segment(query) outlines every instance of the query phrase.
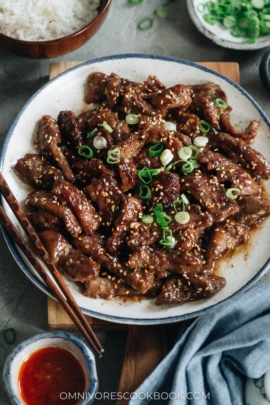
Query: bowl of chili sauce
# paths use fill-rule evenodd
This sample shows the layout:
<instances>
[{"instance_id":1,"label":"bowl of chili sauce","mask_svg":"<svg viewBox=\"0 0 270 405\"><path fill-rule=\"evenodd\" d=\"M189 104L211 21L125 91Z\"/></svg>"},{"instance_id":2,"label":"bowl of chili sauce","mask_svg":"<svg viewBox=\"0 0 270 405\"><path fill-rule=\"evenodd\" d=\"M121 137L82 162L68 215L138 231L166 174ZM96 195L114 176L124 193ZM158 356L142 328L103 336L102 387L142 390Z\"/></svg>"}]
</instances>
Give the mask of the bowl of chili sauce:
<instances>
[{"instance_id":1,"label":"bowl of chili sauce","mask_svg":"<svg viewBox=\"0 0 270 405\"><path fill-rule=\"evenodd\" d=\"M79 339L73 335L66 332L58 331L39 334L19 344L6 360L3 372L3 378L6 391L11 401L15 405L88 405L94 400L98 387L98 382L95 358L91 350Z\"/></svg>"}]
</instances>

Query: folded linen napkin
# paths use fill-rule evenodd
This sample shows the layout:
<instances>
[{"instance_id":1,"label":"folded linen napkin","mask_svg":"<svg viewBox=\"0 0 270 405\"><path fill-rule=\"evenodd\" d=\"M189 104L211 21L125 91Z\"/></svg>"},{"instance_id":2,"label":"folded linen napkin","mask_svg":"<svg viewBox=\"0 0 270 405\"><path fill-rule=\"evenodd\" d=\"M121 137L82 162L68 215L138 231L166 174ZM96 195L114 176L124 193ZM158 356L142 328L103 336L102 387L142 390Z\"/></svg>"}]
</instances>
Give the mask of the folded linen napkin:
<instances>
[{"instance_id":1,"label":"folded linen napkin","mask_svg":"<svg viewBox=\"0 0 270 405\"><path fill-rule=\"evenodd\" d=\"M270 282L252 287L249 291L231 298L210 309L203 315L195 320L177 342L171 351L154 371L133 394L130 405L160 405L240 405L244 405L244 389L246 377L259 378L270 368Z\"/></svg>"}]
</instances>

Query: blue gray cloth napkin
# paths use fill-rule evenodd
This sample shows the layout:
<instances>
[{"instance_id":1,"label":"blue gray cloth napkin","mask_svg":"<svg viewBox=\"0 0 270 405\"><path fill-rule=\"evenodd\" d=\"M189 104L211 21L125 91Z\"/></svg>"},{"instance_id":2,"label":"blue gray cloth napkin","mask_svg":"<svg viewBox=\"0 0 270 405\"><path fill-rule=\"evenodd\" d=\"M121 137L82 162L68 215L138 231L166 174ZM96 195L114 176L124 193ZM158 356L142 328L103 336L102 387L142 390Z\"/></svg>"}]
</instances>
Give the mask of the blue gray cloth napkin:
<instances>
[{"instance_id":1,"label":"blue gray cloth napkin","mask_svg":"<svg viewBox=\"0 0 270 405\"><path fill-rule=\"evenodd\" d=\"M217 405L244 405L244 389L246 377L259 378L270 368L270 283L264 283L253 287L245 293L240 294L225 301L208 310L204 315L194 321L176 343L172 350L154 371L133 394L130 405Z\"/></svg>"}]
</instances>

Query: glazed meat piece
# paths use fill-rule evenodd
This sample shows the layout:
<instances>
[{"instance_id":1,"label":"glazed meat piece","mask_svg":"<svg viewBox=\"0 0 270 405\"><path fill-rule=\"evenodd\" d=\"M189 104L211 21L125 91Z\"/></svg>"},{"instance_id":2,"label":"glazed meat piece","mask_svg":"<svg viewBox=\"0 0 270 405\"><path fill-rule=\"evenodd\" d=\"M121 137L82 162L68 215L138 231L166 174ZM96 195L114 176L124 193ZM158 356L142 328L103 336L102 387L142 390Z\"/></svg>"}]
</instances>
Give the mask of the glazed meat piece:
<instances>
[{"instance_id":1,"label":"glazed meat piece","mask_svg":"<svg viewBox=\"0 0 270 405\"><path fill-rule=\"evenodd\" d=\"M116 256L112 256L106 249L104 239L99 236L100 235L94 234L96 235L82 235L78 238L73 240L73 242L84 254L89 255L99 262L101 266L102 266L125 282L125 284L129 285L134 289L142 294L144 294L149 290L153 288L155 280L154 274L146 271L135 270L131 270L124 265L120 263L118 258Z\"/></svg>"},{"instance_id":2,"label":"glazed meat piece","mask_svg":"<svg viewBox=\"0 0 270 405\"><path fill-rule=\"evenodd\" d=\"M146 132L145 131L141 131L133 134L130 134L129 138L118 143L117 146L120 150L120 153L121 161L129 160L134 158L144 146L147 141L148 137Z\"/></svg>"},{"instance_id":3,"label":"glazed meat piece","mask_svg":"<svg viewBox=\"0 0 270 405\"><path fill-rule=\"evenodd\" d=\"M114 230L112 234L108 239L106 245L109 252L113 254L120 254L121 250L124 243L124 239L131 223L137 220L142 214L142 208L141 204L138 199L131 196L127 196L125 200L122 208L120 214L115 221L115 225Z\"/></svg>"},{"instance_id":4,"label":"glazed meat piece","mask_svg":"<svg viewBox=\"0 0 270 405\"><path fill-rule=\"evenodd\" d=\"M97 204L99 210L98 214L102 219L102 224L105 225L110 226L119 211L121 205L124 200L124 195L118 187L117 183L114 177L105 174L102 177L94 179L89 186L86 187L86 191L90 197L93 202Z\"/></svg>"},{"instance_id":5,"label":"glazed meat piece","mask_svg":"<svg viewBox=\"0 0 270 405\"><path fill-rule=\"evenodd\" d=\"M75 115L72 111L61 111L58 116L57 119L57 123L60 129L63 139L65 143L69 143L71 146L78 147L83 144L83 140L81 132L78 127L78 126Z\"/></svg>"},{"instance_id":6,"label":"glazed meat piece","mask_svg":"<svg viewBox=\"0 0 270 405\"><path fill-rule=\"evenodd\" d=\"M37 154L26 154L24 157L18 160L15 166L15 170L18 176L26 183L42 189L50 190L53 186L55 180L59 179L60 180L64 178L61 171L55 167L50 165L45 159L45 158Z\"/></svg>"},{"instance_id":7,"label":"glazed meat piece","mask_svg":"<svg viewBox=\"0 0 270 405\"><path fill-rule=\"evenodd\" d=\"M86 129L86 124L87 122L91 117L94 113L94 109L90 109L83 112L77 116L75 118L78 130L79 130L83 137L86 136L87 132Z\"/></svg>"},{"instance_id":8,"label":"glazed meat piece","mask_svg":"<svg viewBox=\"0 0 270 405\"><path fill-rule=\"evenodd\" d=\"M162 278L167 276L169 272L173 272L181 274L186 273L199 271L201 264L199 257L185 252L184 253L162 249L158 249L158 248L154 250L146 246L138 246L133 249L133 253L131 253L127 262L127 266L132 269L134 268L145 269L154 272L158 278Z\"/></svg>"},{"instance_id":9,"label":"glazed meat piece","mask_svg":"<svg viewBox=\"0 0 270 405\"><path fill-rule=\"evenodd\" d=\"M131 132L128 125L124 120L120 120L117 112L114 112L107 108L101 107L97 109L97 113L92 115L92 116L87 123L87 127L90 131L96 128L102 128L104 122L111 127L112 131L110 134L112 138L115 143L119 142L119 141Z\"/></svg>"},{"instance_id":10,"label":"glazed meat piece","mask_svg":"<svg viewBox=\"0 0 270 405\"><path fill-rule=\"evenodd\" d=\"M121 162L121 163L117 165L121 181L121 185L120 188L122 192L126 192L136 186L137 180L136 166L132 161L128 161L126 160Z\"/></svg>"},{"instance_id":11,"label":"glazed meat piece","mask_svg":"<svg viewBox=\"0 0 270 405\"><path fill-rule=\"evenodd\" d=\"M134 88L134 86L130 85L129 85L125 87L122 103L123 110L127 115L128 113L139 114L150 115L155 113L154 109L150 103L148 101L144 100L141 94L141 89L139 88Z\"/></svg>"},{"instance_id":12,"label":"glazed meat piece","mask_svg":"<svg viewBox=\"0 0 270 405\"><path fill-rule=\"evenodd\" d=\"M240 208L239 212L234 216L235 221L236 221L242 226L248 228L256 224L270 214L270 203L269 199L252 196L245 196L238 199L238 204Z\"/></svg>"},{"instance_id":13,"label":"glazed meat piece","mask_svg":"<svg viewBox=\"0 0 270 405\"><path fill-rule=\"evenodd\" d=\"M260 121L255 120L251 121L243 133L236 130L233 126L230 121L230 113L225 111L221 116L220 119L220 123L222 130L223 131L230 134L237 138L239 138L248 143L253 143L257 135L258 130L260 126Z\"/></svg>"},{"instance_id":14,"label":"glazed meat piece","mask_svg":"<svg viewBox=\"0 0 270 405\"><path fill-rule=\"evenodd\" d=\"M75 176L75 185L80 186L86 187L93 179L98 178L104 174L112 176L114 175L114 171L108 168L103 162L103 160L95 158L89 159L85 159L80 157L73 154L71 154L67 157L73 172Z\"/></svg>"},{"instance_id":15,"label":"glazed meat piece","mask_svg":"<svg viewBox=\"0 0 270 405\"><path fill-rule=\"evenodd\" d=\"M226 197L226 189L220 184L215 176L211 176L206 173L201 172L200 170L195 170L191 174L185 175L181 182L181 187L189 193L191 193L202 206L207 209L208 212L213 215L215 222L222 222L228 217L235 214L239 209L239 208L236 202Z\"/></svg>"},{"instance_id":16,"label":"glazed meat piece","mask_svg":"<svg viewBox=\"0 0 270 405\"><path fill-rule=\"evenodd\" d=\"M119 279L115 279L115 277L107 278L99 277L85 283L85 288L83 292L84 295L95 299L99 298L109 300L113 299L120 296L131 296L138 295L138 292L131 288L127 286L121 281Z\"/></svg>"},{"instance_id":17,"label":"glazed meat piece","mask_svg":"<svg viewBox=\"0 0 270 405\"><path fill-rule=\"evenodd\" d=\"M211 264L218 258L223 255L229 250L233 251L236 247L241 245L249 240L249 236L247 230L240 225L236 222L228 218L223 224L216 224L213 229L211 238L209 242L207 254L207 263Z\"/></svg>"},{"instance_id":18,"label":"glazed meat piece","mask_svg":"<svg viewBox=\"0 0 270 405\"><path fill-rule=\"evenodd\" d=\"M104 100L105 96L104 94L104 90L107 84L108 80L108 76L103 73L99 72L94 72L88 75L85 91L85 102L88 104L94 103L98 103Z\"/></svg>"},{"instance_id":19,"label":"glazed meat piece","mask_svg":"<svg viewBox=\"0 0 270 405\"><path fill-rule=\"evenodd\" d=\"M74 180L74 176L65 156L59 146L61 142L61 136L59 128L56 122L53 118L48 115L44 115L41 119L39 123L37 135L38 145L39 150L42 156L55 162L57 162L58 165L62 170L66 179L71 182L75 181Z\"/></svg>"},{"instance_id":20,"label":"glazed meat piece","mask_svg":"<svg viewBox=\"0 0 270 405\"><path fill-rule=\"evenodd\" d=\"M199 85L194 85L190 86L193 92L192 101L191 105L189 107L189 112L197 115L205 120L210 123L216 130L220 130L220 116L224 113L224 109L218 107L214 104L214 100L218 98L223 99L228 104L228 100L226 95L219 85L210 82ZM229 106L226 111L230 111L231 109Z\"/></svg>"},{"instance_id":21,"label":"glazed meat piece","mask_svg":"<svg viewBox=\"0 0 270 405\"><path fill-rule=\"evenodd\" d=\"M181 85L178 85L159 91L152 95L150 99L153 106L157 108L163 118L166 114L167 110L174 108L177 108L183 110L187 110L192 101L192 92L190 86Z\"/></svg>"},{"instance_id":22,"label":"glazed meat piece","mask_svg":"<svg viewBox=\"0 0 270 405\"><path fill-rule=\"evenodd\" d=\"M49 255L53 261L56 265L60 258L62 258L68 255L72 247L68 242L63 236L62 234L53 230L45 230L41 232L40 231L39 236Z\"/></svg>"},{"instance_id":23,"label":"glazed meat piece","mask_svg":"<svg viewBox=\"0 0 270 405\"><path fill-rule=\"evenodd\" d=\"M32 225L36 228L40 229L48 229L56 231L60 231L59 232L64 230L64 225L63 221L46 210L40 209L40 210L27 213L27 216Z\"/></svg>"},{"instance_id":24,"label":"glazed meat piece","mask_svg":"<svg viewBox=\"0 0 270 405\"><path fill-rule=\"evenodd\" d=\"M145 95L146 96L152 93L155 93L166 88L164 84L160 82L158 78L154 75L149 75L146 80L143 82L142 91Z\"/></svg>"},{"instance_id":25,"label":"glazed meat piece","mask_svg":"<svg viewBox=\"0 0 270 405\"><path fill-rule=\"evenodd\" d=\"M68 278L74 281L85 282L95 279L99 276L100 265L90 257L85 255L79 251L72 248L67 255L61 257L58 262L58 265Z\"/></svg>"},{"instance_id":26,"label":"glazed meat piece","mask_svg":"<svg viewBox=\"0 0 270 405\"><path fill-rule=\"evenodd\" d=\"M135 159L135 162L137 169L141 169L145 167L150 168L159 168L161 167L161 163L159 157L160 156L153 157L149 156L149 152L148 149L144 148L143 148L138 153Z\"/></svg>"},{"instance_id":27,"label":"glazed meat piece","mask_svg":"<svg viewBox=\"0 0 270 405\"><path fill-rule=\"evenodd\" d=\"M194 135L199 134L199 124L200 120L198 116L197 115L188 113L180 110L177 110L172 112L172 117L178 124L178 131L182 133L189 136L190 137L194 137ZM171 119L170 115L168 118Z\"/></svg>"},{"instance_id":28,"label":"glazed meat piece","mask_svg":"<svg viewBox=\"0 0 270 405\"><path fill-rule=\"evenodd\" d=\"M198 274L190 274L187 279L195 289L196 293L196 297L200 299L210 297L214 295L224 288L226 284L226 281L224 277L213 275L206 277L202 275Z\"/></svg>"},{"instance_id":29,"label":"glazed meat piece","mask_svg":"<svg viewBox=\"0 0 270 405\"><path fill-rule=\"evenodd\" d=\"M180 195L180 178L178 174L169 172L164 172L164 171L154 176L153 186L152 199L153 203L162 203L164 208L167 208L171 206L174 200L178 199Z\"/></svg>"},{"instance_id":30,"label":"glazed meat piece","mask_svg":"<svg viewBox=\"0 0 270 405\"><path fill-rule=\"evenodd\" d=\"M76 217L72 211L67 207L59 203L59 202L53 194L49 192L43 191L36 191L30 194L29 194L25 202L26 207L27 206L45 210L62 220L67 230L72 236L76 238L83 231L79 224Z\"/></svg>"},{"instance_id":31,"label":"glazed meat piece","mask_svg":"<svg viewBox=\"0 0 270 405\"><path fill-rule=\"evenodd\" d=\"M52 193L57 196L58 200L66 203L73 211L76 215L85 234L89 234L93 233L99 228L100 224L100 218L91 202L87 199L85 195L77 187L70 183L63 180L61 181L56 181L52 190Z\"/></svg>"},{"instance_id":32,"label":"glazed meat piece","mask_svg":"<svg viewBox=\"0 0 270 405\"><path fill-rule=\"evenodd\" d=\"M238 188L241 195L248 195L252 194L257 195L260 193L260 188L256 182L252 178L248 172L240 166L220 153L214 152L206 148L203 152L198 155L198 160L199 162L207 165L207 171L215 170L217 179L221 182L227 182L231 183L231 188Z\"/></svg>"},{"instance_id":33,"label":"glazed meat piece","mask_svg":"<svg viewBox=\"0 0 270 405\"><path fill-rule=\"evenodd\" d=\"M156 242L160 239L162 239L162 229L154 222L151 224L145 224L141 222L134 222L130 224L129 234L126 239L127 246L129 246L133 251L136 246L150 246Z\"/></svg>"},{"instance_id":34,"label":"glazed meat piece","mask_svg":"<svg viewBox=\"0 0 270 405\"><path fill-rule=\"evenodd\" d=\"M270 176L270 163L261 153L250 147L247 143L242 140L235 138L228 134L224 133L218 133L212 140L214 147L227 153L232 159L231 152L234 152L233 157L236 161L238 161L246 167L250 172L253 177L268 179Z\"/></svg>"}]
</instances>

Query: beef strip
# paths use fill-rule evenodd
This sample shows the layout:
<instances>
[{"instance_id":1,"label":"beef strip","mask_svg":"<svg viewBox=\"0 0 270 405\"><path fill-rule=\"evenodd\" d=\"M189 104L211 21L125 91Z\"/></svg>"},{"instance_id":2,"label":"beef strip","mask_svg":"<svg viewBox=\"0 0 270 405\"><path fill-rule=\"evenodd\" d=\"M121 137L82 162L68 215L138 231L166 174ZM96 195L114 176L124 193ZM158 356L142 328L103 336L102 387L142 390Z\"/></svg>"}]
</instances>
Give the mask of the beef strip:
<instances>
[{"instance_id":1,"label":"beef strip","mask_svg":"<svg viewBox=\"0 0 270 405\"><path fill-rule=\"evenodd\" d=\"M241 195L248 195L252 194L257 195L260 193L260 189L259 185L255 182L247 171L237 164L220 153L214 152L206 148L203 152L198 155L198 160L199 162L207 165L207 171L215 170L217 179L221 182L227 182L231 183L231 187L239 189Z\"/></svg>"},{"instance_id":2,"label":"beef strip","mask_svg":"<svg viewBox=\"0 0 270 405\"><path fill-rule=\"evenodd\" d=\"M39 236L49 255L53 261L53 262L57 264L59 260L63 257L67 256L72 248L72 247L64 237L62 234L53 230L45 230L41 232L40 231Z\"/></svg>"},{"instance_id":3,"label":"beef strip","mask_svg":"<svg viewBox=\"0 0 270 405\"><path fill-rule=\"evenodd\" d=\"M149 96L149 93L155 93L166 88L166 86L162 83L159 80L155 75L149 75L146 80L144 80L141 90L145 97Z\"/></svg>"},{"instance_id":4,"label":"beef strip","mask_svg":"<svg viewBox=\"0 0 270 405\"><path fill-rule=\"evenodd\" d=\"M122 103L123 110L126 114L130 113L139 114L150 115L154 113L155 112L153 107L152 106L148 101L144 100L141 94L140 88L133 88L135 87L131 85L127 85L129 86L126 86L124 91Z\"/></svg>"},{"instance_id":5,"label":"beef strip","mask_svg":"<svg viewBox=\"0 0 270 405\"><path fill-rule=\"evenodd\" d=\"M192 101L192 92L190 87L180 84L175 86L158 91L152 95L151 95L150 99L153 106L155 106L163 117L166 115L168 109L177 108L183 110L187 110Z\"/></svg>"},{"instance_id":6,"label":"beef strip","mask_svg":"<svg viewBox=\"0 0 270 405\"><path fill-rule=\"evenodd\" d=\"M220 130L220 116L224 113L224 109L218 107L214 104L214 100L218 98L222 99L228 103L227 97L225 93L218 84L209 82L203 84L190 86L193 92L192 98L192 102L188 110L192 113L197 115L205 120L210 123L216 130ZM226 111L230 111L231 109L229 106Z\"/></svg>"},{"instance_id":7,"label":"beef strip","mask_svg":"<svg viewBox=\"0 0 270 405\"><path fill-rule=\"evenodd\" d=\"M88 185L93 179L98 178L104 174L112 176L114 175L114 171L106 166L103 162L103 160L95 158L89 159L82 158L73 154L71 154L67 157L72 169L75 176L75 183L77 186L84 187Z\"/></svg>"},{"instance_id":8,"label":"beef strip","mask_svg":"<svg viewBox=\"0 0 270 405\"><path fill-rule=\"evenodd\" d=\"M73 281L86 282L93 279L95 279L99 276L100 265L90 257L85 255L79 251L72 248L68 254L68 255L61 257L59 261L58 260L58 265L68 278Z\"/></svg>"},{"instance_id":9,"label":"beef strip","mask_svg":"<svg viewBox=\"0 0 270 405\"><path fill-rule=\"evenodd\" d=\"M56 231L64 231L64 225L63 221L54 215L47 211L42 209L37 210L39 211L35 211L27 213L27 216L32 225L36 228L41 230L42 229L48 229Z\"/></svg>"},{"instance_id":10,"label":"beef strip","mask_svg":"<svg viewBox=\"0 0 270 405\"><path fill-rule=\"evenodd\" d=\"M90 185L86 187L86 191L90 197L92 201L98 205L99 210L98 214L102 219L102 225L106 224L108 227L114 221L119 211L120 207L124 200L124 195L118 187L116 180L112 176L105 174L99 178L95 178Z\"/></svg>"},{"instance_id":11,"label":"beef strip","mask_svg":"<svg viewBox=\"0 0 270 405\"><path fill-rule=\"evenodd\" d=\"M77 121L74 113L73 112L68 110L69 111L61 111L58 116L57 119L57 123L60 129L61 134L64 141L72 146L76 148L77 147L81 146L83 144L83 140L81 132L78 127Z\"/></svg>"},{"instance_id":12,"label":"beef strip","mask_svg":"<svg viewBox=\"0 0 270 405\"><path fill-rule=\"evenodd\" d=\"M41 209L44 209L53 215L57 217L63 221L68 232L74 237L78 237L82 230L78 222L76 217L72 211L67 207L59 203L55 196L51 193L46 191L36 191L29 194L25 202L25 206L33 207Z\"/></svg>"},{"instance_id":13,"label":"beef strip","mask_svg":"<svg viewBox=\"0 0 270 405\"><path fill-rule=\"evenodd\" d=\"M72 184L63 180L61 181L56 181L52 190L52 193L57 196L58 201L64 201L73 211L76 215L85 234L90 234L94 232L99 228L100 224L100 218L91 202L86 197L81 190Z\"/></svg>"},{"instance_id":14,"label":"beef strip","mask_svg":"<svg viewBox=\"0 0 270 405\"><path fill-rule=\"evenodd\" d=\"M142 214L142 208L141 204L138 199L131 196L127 196L124 202L123 206L119 215L115 221L115 226L111 236L108 238L106 246L109 252L113 254L119 254L121 251L124 244L126 234L129 228L130 224L138 219Z\"/></svg>"},{"instance_id":15,"label":"beef strip","mask_svg":"<svg viewBox=\"0 0 270 405\"><path fill-rule=\"evenodd\" d=\"M236 130L233 126L230 121L230 113L225 111L221 116L220 119L220 125L223 131L237 138L239 138L248 143L252 143L254 142L257 135L258 130L261 124L260 121L256 120L251 121L243 133Z\"/></svg>"},{"instance_id":16,"label":"beef strip","mask_svg":"<svg viewBox=\"0 0 270 405\"><path fill-rule=\"evenodd\" d=\"M15 166L15 170L18 176L26 183L42 189L50 190L53 186L55 180L59 179L59 180L63 179L63 175L61 171L47 162L44 157L37 154L26 154L25 156L17 161Z\"/></svg>"},{"instance_id":17,"label":"beef strip","mask_svg":"<svg viewBox=\"0 0 270 405\"><path fill-rule=\"evenodd\" d=\"M241 245L249 240L249 236L247 230L240 225L236 222L228 218L223 224L216 224L213 229L211 238L208 245L207 256L207 263L211 264L218 258L223 255L229 250L233 251L236 247Z\"/></svg>"},{"instance_id":18,"label":"beef strip","mask_svg":"<svg viewBox=\"0 0 270 405\"><path fill-rule=\"evenodd\" d=\"M252 176L259 178L268 179L270 176L270 162L259 152L250 147L247 143L240 139L235 138L228 134L219 132L212 140L213 146L219 150L221 150L229 154L230 157L242 164L243 164L246 169L248 169ZM231 152L235 153L231 157Z\"/></svg>"},{"instance_id":19,"label":"beef strip","mask_svg":"<svg viewBox=\"0 0 270 405\"><path fill-rule=\"evenodd\" d=\"M187 112L176 109L171 111L168 116L169 120L172 118L177 122L179 132L184 134L188 136L189 137L193 137L198 134L200 133L199 126L200 120L198 116L194 114L188 113Z\"/></svg>"},{"instance_id":20,"label":"beef strip","mask_svg":"<svg viewBox=\"0 0 270 405\"><path fill-rule=\"evenodd\" d=\"M249 228L256 224L270 214L270 203L269 199L252 196L243 196L238 200L238 204L240 208L239 212L234 216L234 220L244 227Z\"/></svg>"},{"instance_id":21,"label":"beef strip","mask_svg":"<svg viewBox=\"0 0 270 405\"><path fill-rule=\"evenodd\" d=\"M127 286L120 280L114 277L110 278L99 277L85 283L85 288L83 292L84 295L90 297L90 298L111 300L117 297L122 296L126 296L124 297L138 295L137 291Z\"/></svg>"},{"instance_id":22,"label":"beef strip","mask_svg":"<svg viewBox=\"0 0 270 405\"><path fill-rule=\"evenodd\" d=\"M37 135L38 145L39 150L42 156L55 162L57 162L58 165L62 170L66 179L71 182L75 181L74 180L74 176L65 156L59 146L62 140L60 131L58 126L56 122L52 117L48 115L44 115L41 119L39 123Z\"/></svg>"},{"instance_id":23,"label":"beef strip","mask_svg":"<svg viewBox=\"0 0 270 405\"><path fill-rule=\"evenodd\" d=\"M120 279L124 281L124 283L130 286L134 289L142 294L144 294L149 290L153 288L155 279L153 274L146 271L135 270L131 270L121 263L120 262L117 256L112 256L106 249L105 244L105 240L95 233L94 235L82 235L78 238L73 240L74 245L80 249L84 253L91 256L96 260L111 273L115 275Z\"/></svg>"},{"instance_id":24,"label":"beef strip","mask_svg":"<svg viewBox=\"0 0 270 405\"><path fill-rule=\"evenodd\" d=\"M185 175L181 182L181 187L189 193L191 193L202 206L207 209L210 214L212 214L215 222L222 222L228 217L236 213L239 209L239 208L235 200L232 200L226 197L226 189L220 184L215 176L210 176L206 173L199 170L194 170L191 174Z\"/></svg>"},{"instance_id":25,"label":"beef strip","mask_svg":"<svg viewBox=\"0 0 270 405\"><path fill-rule=\"evenodd\" d=\"M174 200L178 199L180 195L180 179L179 175L175 173L167 172L162 171L153 178L152 189L153 190L152 194L152 198L153 204L162 203L164 208L167 208L171 206Z\"/></svg>"},{"instance_id":26,"label":"beef strip","mask_svg":"<svg viewBox=\"0 0 270 405\"><path fill-rule=\"evenodd\" d=\"M94 72L88 75L86 86L85 89L85 102L88 104L94 103L98 103L104 100L105 96L104 94L104 90L107 84L108 80L108 76L103 73L99 72Z\"/></svg>"}]
</instances>

